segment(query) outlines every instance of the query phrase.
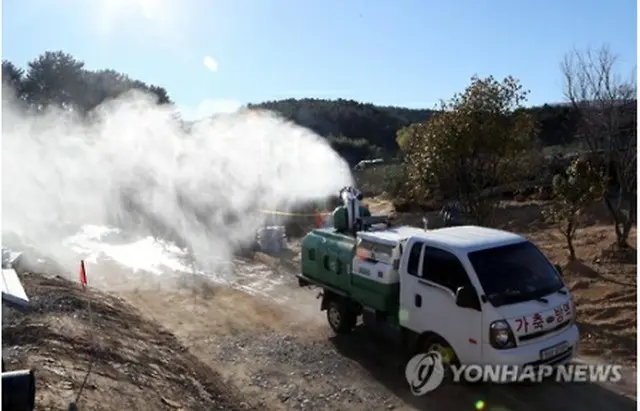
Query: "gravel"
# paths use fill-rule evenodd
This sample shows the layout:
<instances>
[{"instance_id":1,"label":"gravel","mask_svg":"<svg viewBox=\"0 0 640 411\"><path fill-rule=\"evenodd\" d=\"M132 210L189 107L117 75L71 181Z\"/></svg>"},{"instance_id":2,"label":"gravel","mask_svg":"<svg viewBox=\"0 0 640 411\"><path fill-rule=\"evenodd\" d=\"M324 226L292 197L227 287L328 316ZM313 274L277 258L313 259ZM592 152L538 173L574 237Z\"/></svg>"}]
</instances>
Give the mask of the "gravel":
<instances>
[{"instance_id":1,"label":"gravel","mask_svg":"<svg viewBox=\"0 0 640 411\"><path fill-rule=\"evenodd\" d=\"M308 340L285 334L266 334L252 336L232 337L218 342L222 362L232 364L240 361L252 363L249 385L276 398L287 409L307 409L322 410L349 409L386 410L394 409L400 400L381 384L366 377L366 373L359 364L341 355L336 350L335 346L328 341Z\"/></svg>"}]
</instances>

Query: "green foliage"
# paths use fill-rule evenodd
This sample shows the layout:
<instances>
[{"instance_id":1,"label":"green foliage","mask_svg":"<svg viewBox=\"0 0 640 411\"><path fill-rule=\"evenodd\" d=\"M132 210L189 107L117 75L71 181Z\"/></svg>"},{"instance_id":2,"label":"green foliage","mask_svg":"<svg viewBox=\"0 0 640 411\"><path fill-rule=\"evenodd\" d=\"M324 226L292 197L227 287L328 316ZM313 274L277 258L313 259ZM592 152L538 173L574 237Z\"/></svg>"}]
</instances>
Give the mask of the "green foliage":
<instances>
[{"instance_id":1,"label":"green foliage","mask_svg":"<svg viewBox=\"0 0 640 411\"><path fill-rule=\"evenodd\" d=\"M3 84L7 85L16 91L21 93L21 84L24 73L24 71L11 62L3 59L2 66L2 76Z\"/></svg>"},{"instance_id":2,"label":"green foliage","mask_svg":"<svg viewBox=\"0 0 640 411\"><path fill-rule=\"evenodd\" d=\"M27 64L26 71L18 67L12 62L4 60L2 64L3 85L14 90L19 99L37 110L42 110L49 106L57 106L67 109L72 108L80 113L86 113L106 101L117 97L131 90L139 90L155 96L158 104L170 104L171 100L166 90L159 86L147 84L139 80L135 80L122 73L111 70L90 71L85 68L83 62L62 51L47 51Z\"/></svg>"},{"instance_id":3,"label":"green foliage","mask_svg":"<svg viewBox=\"0 0 640 411\"><path fill-rule=\"evenodd\" d=\"M526 111L518 110L526 99L527 93L514 78L508 77L500 82L491 77L482 79L474 77L465 92L454 96L449 102L443 102L441 112L425 123L412 126L406 130L408 137L406 151L407 178L412 184L412 196L422 200L428 193L427 187L435 184L445 197L456 196L461 203L465 212L479 223L489 223L496 200L483 193L485 189L508 182L518 169L518 160L532 144L535 132L534 121Z\"/></svg>"},{"instance_id":4,"label":"green foliage","mask_svg":"<svg viewBox=\"0 0 640 411\"><path fill-rule=\"evenodd\" d=\"M332 144L339 153L353 165L364 159L380 157L393 157L398 151L395 139L397 130L414 122L427 120L432 114L434 110L422 110L394 107L382 107L371 104L341 99L334 100L314 99L287 99L278 101L271 101L258 104L249 104L248 108L264 109L273 111L278 113L288 120L312 130L318 134L335 141L335 136L339 136L340 141ZM345 140L359 141L363 139L367 141L367 146L360 143L346 145Z\"/></svg>"},{"instance_id":5,"label":"green foliage","mask_svg":"<svg viewBox=\"0 0 640 411\"><path fill-rule=\"evenodd\" d=\"M396 136L396 142L399 148L405 153L410 145L411 136L415 134L417 129L421 126L422 123L415 123L407 126L397 131Z\"/></svg>"},{"instance_id":6,"label":"green foliage","mask_svg":"<svg viewBox=\"0 0 640 411\"><path fill-rule=\"evenodd\" d=\"M426 122L438 115L450 115L441 111L451 109L451 103L433 110L383 106L343 99L331 100L306 98L264 102L259 104L249 104L249 108L272 110L328 139L335 150L353 165L364 159L381 157L387 160L405 156L411 135L420 135ZM12 88L23 103L39 111L51 105L72 108L81 114L86 114L104 102L117 97L131 90L141 90L155 96L159 104L171 104L171 99L166 89L137 80L112 69L88 70L82 61L62 51L48 51L28 63L24 69L7 60L3 60L3 86ZM545 106L516 110L525 117L530 116L539 126L535 140L542 146L576 144L576 137L580 131L577 126L582 108L571 105L543 105ZM635 128L635 114L632 122L627 122Z\"/></svg>"},{"instance_id":7,"label":"green foliage","mask_svg":"<svg viewBox=\"0 0 640 411\"><path fill-rule=\"evenodd\" d=\"M422 110L394 107L383 107L351 100L301 99L288 99L277 101L271 101L258 104L250 104L249 108L267 109L278 113L287 119L310 129L323 137L336 136L351 140L367 139L370 148L363 150L344 144L334 145L337 151L353 165L363 159L379 157L394 158L404 147L406 138L414 133L407 133L405 127L416 124L417 127L439 113L441 108L430 110ZM543 106L524 109L540 126L535 138L541 146L566 144L575 141L577 116L572 106L545 105Z\"/></svg>"},{"instance_id":8,"label":"green foliage","mask_svg":"<svg viewBox=\"0 0 640 411\"><path fill-rule=\"evenodd\" d=\"M407 188L407 174L405 165L401 163L402 164L394 164L384 168L382 185L382 189L388 194L393 197L402 197L405 195Z\"/></svg>"},{"instance_id":9,"label":"green foliage","mask_svg":"<svg viewBox=\"0 0 640 411\"><path fill-rule=\"evenodd\" d=\"M567 242L570 260L576 259L575 249L573 243L579 223L580 215L591 205L602 198L606 190L606 177L591 162L583 158L578 158L571 163L564 173L555 175L553 179L552 189L555 199L550 210L546 213L549 220L557 224Z\"/></svg>"}]
</instances>

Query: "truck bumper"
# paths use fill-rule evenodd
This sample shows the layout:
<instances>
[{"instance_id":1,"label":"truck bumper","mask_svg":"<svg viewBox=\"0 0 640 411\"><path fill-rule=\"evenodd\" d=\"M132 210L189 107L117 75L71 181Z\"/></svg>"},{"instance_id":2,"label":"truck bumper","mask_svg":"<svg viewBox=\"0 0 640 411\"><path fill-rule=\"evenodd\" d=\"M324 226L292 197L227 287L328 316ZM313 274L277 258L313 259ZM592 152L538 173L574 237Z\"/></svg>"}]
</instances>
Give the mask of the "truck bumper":
<instances>
[{"instance_id":1,"label":"truck bumper","mask_svg":"<svg viewBox=\"0 0 640 411\"><path fill-rule=\"evenodd\" d=\"M483 364L499 364L523 366L528 365L534 366L541 365L558 365L565 364L571 361L577 354L579 346L579 334L577 326L573 324L561 333L550 338L517 347L512 349L498 350L494 348L488 343L483 346ZM567 345L566 349L550 357L542 359L541 352L546 349L566 342Z\"/></svg>"}]
</instances>

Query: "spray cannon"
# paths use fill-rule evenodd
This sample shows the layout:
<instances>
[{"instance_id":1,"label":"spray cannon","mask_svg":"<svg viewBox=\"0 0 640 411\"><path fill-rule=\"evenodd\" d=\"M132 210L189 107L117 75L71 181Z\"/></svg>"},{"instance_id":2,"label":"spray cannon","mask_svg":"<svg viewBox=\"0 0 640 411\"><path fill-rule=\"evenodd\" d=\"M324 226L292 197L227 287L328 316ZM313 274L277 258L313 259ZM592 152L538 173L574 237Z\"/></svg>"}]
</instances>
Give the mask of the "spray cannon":
<instances>
[{"instance_id":1,"label":"spray cannon","mask_svg":"<svg viewBox=\"0 0 640 411\"><path fill-rule=\"evenodd\" d=\"M358 220L361 216L361 202L363 198L363 193L353 187L347 186L340 190L339 196L343 202L343 205L347 211L347 226L350 230L354 228Z\"/></svg>"},{"instance_id":2,"label":"spray cannon","mask_svg":"<svg viewBox=\"0 0 640 411\"><path fill-rule=\"evenodd\" d=\"M343 205L336 208L333 213L334 226L337 231L344 232L348 232L354 235L356 232L368 229L371 225L384 223L389 225L389 218L386 216L371 216L369 210L361 204L363 197L362 192L355 188L350 186L346 186L339 191L339 196L343 203Z\"/></svg>"}]
</instances>

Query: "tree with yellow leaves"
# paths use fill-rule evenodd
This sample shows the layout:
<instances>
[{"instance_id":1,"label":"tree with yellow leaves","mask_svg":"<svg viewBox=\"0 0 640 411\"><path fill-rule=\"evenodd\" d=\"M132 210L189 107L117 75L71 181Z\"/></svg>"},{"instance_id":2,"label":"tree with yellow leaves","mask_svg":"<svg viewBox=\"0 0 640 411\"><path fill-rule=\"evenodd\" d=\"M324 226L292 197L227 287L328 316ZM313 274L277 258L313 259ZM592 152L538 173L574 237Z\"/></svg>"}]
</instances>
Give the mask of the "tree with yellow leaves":
<instances>
[{"instance_id":1,"label":"tree with yellow leaves","mask_svg":"<svg viewBox=\"0 0 640 411\"><path fill-rule=\"evenodd\" d=\"M499 81L492 77L485 78L473 77L470 84L464 92L441 104L441 110L427 122L412 125L397 134L403 138L408 181L413 199L424 199L433 193L434 188L447 198L456 197L460 202L463 212L481 224L490 223L497 202L489 188L509 182L518 174L518 161L524 152L531 147L535 133L535 121L521 108L528 94L516 79L509 77Z\"/></svg>"}]
</instances>

